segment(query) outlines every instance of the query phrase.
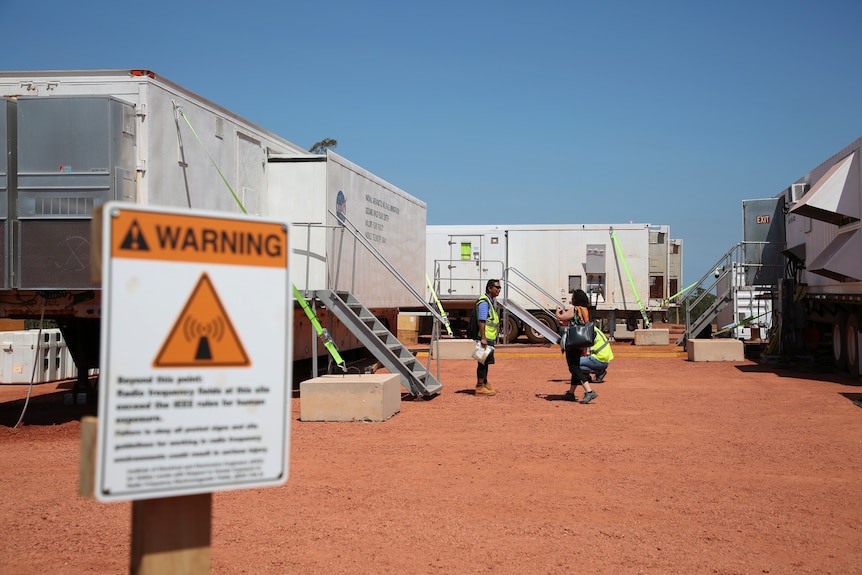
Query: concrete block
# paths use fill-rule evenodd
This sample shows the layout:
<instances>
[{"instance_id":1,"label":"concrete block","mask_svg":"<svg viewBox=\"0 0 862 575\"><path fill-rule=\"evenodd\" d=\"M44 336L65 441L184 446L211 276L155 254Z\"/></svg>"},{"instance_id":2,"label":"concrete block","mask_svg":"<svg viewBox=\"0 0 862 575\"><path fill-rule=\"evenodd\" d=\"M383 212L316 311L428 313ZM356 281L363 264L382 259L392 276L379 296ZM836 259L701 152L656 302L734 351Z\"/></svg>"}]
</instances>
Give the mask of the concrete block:
<instances>
[{"instance_id":1,"label":"concrete block","mask_svg":"<svg viewBox=\"0 0 862 575\"><path fill-rule=\"evenodd\" d=\"M707 362L730 361L739 362L744 361L744 345L742 341L736 339L724 338L716 339L691 339L686 342L686 347L689 361L700 362Z\"/></svg>"},{"instance_id":2,"label":"concrete block","mask_svg":"<svg viewBox=\"0 0 862 575\"><path fill-rule=\"evenodd\" d=\"M634 345L650 345L665 346L669 345L669 329L637 329L634 333Z\"/></svg>"},{"instance_id":3,"label":"concrete block","mask_svg":"<svg viewBox=\"0 0 862 575\"><path fill-rule=\"evenodd\" d=\"M471 339L442 339L434 342L431 349L432 356L436 359L455 359L472 360L471 354L477 343Z\"/></svg>"},{"instance_id":4,"label":"concrete block","mask_svg":"<svg viewBox=\"0 0 862 575\"><path fill-rule=\"evenodd\" d=\"M400 411L401 395L401 382L399 374L348 374L344 375L327 375L300 382L300 420L305 421L385 421Z\"/></svg>"}]
</instances>

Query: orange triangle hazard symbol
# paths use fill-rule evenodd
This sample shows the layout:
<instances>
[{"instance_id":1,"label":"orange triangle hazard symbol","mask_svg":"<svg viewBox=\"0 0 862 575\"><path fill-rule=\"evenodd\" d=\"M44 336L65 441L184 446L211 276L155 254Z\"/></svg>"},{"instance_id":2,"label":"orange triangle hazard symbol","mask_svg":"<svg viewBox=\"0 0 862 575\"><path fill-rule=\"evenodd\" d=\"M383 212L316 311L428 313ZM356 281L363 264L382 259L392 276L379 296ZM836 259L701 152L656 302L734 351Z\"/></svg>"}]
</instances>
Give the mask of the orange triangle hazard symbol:
<instances>
[{"instance_id":1,"label":"orange triangle hazard symbol","mask_svg":"<svg viewBox=\"0 0 862 575\"><path fill-rule=\"evenodd\" d=\"M202 367L251 366L250 361L216 292L208 275L204 272L153 363L154 367Z\"/></svg>"}]
</instances>

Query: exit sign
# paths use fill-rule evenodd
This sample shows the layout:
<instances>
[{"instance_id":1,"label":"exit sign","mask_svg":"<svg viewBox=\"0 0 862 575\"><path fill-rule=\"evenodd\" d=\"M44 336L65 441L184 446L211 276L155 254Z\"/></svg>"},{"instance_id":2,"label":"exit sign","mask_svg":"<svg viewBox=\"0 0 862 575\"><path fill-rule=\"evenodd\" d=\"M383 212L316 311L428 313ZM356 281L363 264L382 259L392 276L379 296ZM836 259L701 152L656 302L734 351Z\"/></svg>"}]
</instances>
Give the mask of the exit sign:
<instances>
[{"instance_id":1,"label":"exit sign","mask_svg":"<svg viewBox=\"0 0 862 575\"><path fill-rule=\"evenodd\" d=\"M769 224L771 221L771 216L769 215L759 215L761 216L757 216L756 221L757 224Z\"/></svg>"}]
</instances>

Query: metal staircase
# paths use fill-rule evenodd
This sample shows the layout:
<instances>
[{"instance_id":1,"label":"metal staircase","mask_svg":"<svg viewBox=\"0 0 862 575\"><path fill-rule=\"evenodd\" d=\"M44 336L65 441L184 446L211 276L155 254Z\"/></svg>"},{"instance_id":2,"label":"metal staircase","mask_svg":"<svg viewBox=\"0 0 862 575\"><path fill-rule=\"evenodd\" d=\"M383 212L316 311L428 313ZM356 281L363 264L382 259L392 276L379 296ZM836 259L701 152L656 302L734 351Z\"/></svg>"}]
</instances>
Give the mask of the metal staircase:
<instances>
[{"instance_id":1,"label":"metal staircase","mask_svg":"<svg viewBox=\"0 0 862 575\"><path fill-rule=\"evenodd\" d=\"M553 310L560 302L553 295L549 293L533 280L514 267L504 269L504 282L505 296L497 298L497 302L506 310L514 315L524 323L546 339L552 344L557 344L560 340L560 336L556 329L557 320L553 320L555 327L551 327L541 321L534 315L508 298L510 292L517 292L526 301L532 304L534 308L543 310L550 319L556 317ZM548 309L546 305L533 298L527 291L530 285L535 293L539 293L545 298L546 302L551 302L552 308Z\"/></svg>"},{"instance_id":2,"label":"metal staircase","mask_svg":"<svg viewBox=\"0 0 862 575\"><path fill-rule=\"evenodd\" d=\"M676 343L678 345L682 345L688 339L694 338L713 322L724 308L734 300L729 287L719 291L711 305L700 315L692 320L687 313L686 330ZM693 308L699 304L710 291L703 291L698 297L691 301L689 305ZM717 276L716 283L726 283L721 281L730 271L723 271Z\"/></svg>"},{"instance_id":3,"label":"metal staircase","mask_svg":"<svg viewBox=\"0 0 862 575\"><path fill-rule=\"evenodd\" d=\"M546 325L538 320L535 316L516 303L506 298L499 297L496 302L503 308L507 310L544 337L552 344L559 344L560 334L552 330Z\"/></svg>"},{"instance_id":4,"label":"metal staircase","mask_svg":"<svg viewBox=\"0 0 862 575\"><path fill-rule=\"evenodd\" d=\"M315 297L325 305L390 372L399 374L404 388L414 397L426 397L438 394L443 386L393 334L355 297L349 291L315 290Z\"/></svg>"},{"instance_id":5,"label":"metal staircase","mask_svg":"<svg viewBox=\"0 0 862 575\"><path fill-rule=\"evenodd\" d=\"M741 242L730 249L693 287L679 303L686 309L685 332L676 340L676 345L685 345L686 340L695 338L714 322L724 308L734 303L742 291L750 292L758 290L764 284L770 284L769 279L780 272L773 264L764 264L762 255L764 247L772 245L768 242ZM710 304L698 314L693 314L691 310L700 310L704 301ZM713 338L723 332L712 333Z\"/></svg>"}]
</instances>

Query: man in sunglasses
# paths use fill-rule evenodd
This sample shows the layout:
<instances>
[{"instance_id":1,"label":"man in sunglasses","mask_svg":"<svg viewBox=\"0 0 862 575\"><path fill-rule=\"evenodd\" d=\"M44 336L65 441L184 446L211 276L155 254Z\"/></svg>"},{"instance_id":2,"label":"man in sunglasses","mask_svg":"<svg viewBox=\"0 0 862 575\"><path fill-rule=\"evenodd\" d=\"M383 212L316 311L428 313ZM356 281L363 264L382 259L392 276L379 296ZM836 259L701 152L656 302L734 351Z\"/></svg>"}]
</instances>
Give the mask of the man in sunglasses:
<instances>
[{"instance_id":1,"label":"man in sunglasses","mask_svg":"<svg viewBox=\"0 0 862 575\"><path fill-rule=\"evenodd\" d=\"M496 342L500 325L499 316L496 306L496 299L499 295L501 290L501 282L496 279L489 279L486 285L485 293L477 301L475 313L478 321L478 332L475 337L485 347L491 346L491 351L484 362L477 361L477 381L475 391L475 396L495 396L498 391L488 384L488 365L495 363L493 346Z\"/></svg>"}]
</instances>

